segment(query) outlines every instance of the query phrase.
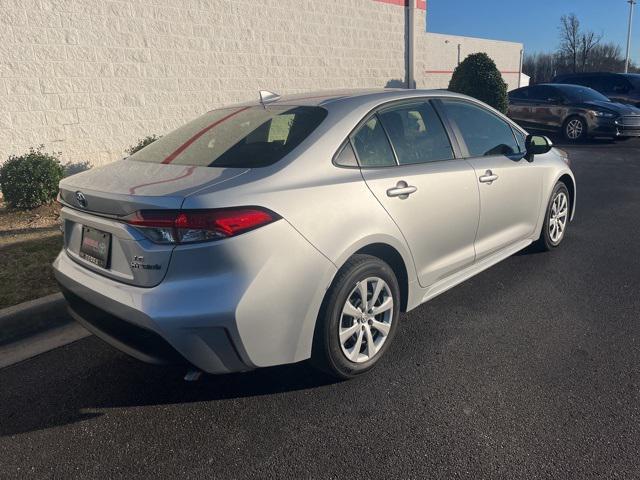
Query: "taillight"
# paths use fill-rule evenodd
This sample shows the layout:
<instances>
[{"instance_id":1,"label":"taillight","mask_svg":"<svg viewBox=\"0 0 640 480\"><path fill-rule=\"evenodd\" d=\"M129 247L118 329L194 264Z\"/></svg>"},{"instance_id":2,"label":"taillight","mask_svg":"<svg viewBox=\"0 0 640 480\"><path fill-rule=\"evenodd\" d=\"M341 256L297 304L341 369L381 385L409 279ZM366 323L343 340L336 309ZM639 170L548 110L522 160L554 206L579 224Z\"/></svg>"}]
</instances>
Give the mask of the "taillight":
<instances>
[{"instance_id":1,"label":"taillight","mask_svg":"<svg viewBox=\"0 0 640 480\"><path fill-rule=\"evenodd\" d=\"M163 244L178 243L182 244L217 240L238 235L268 224L281 218L276 214L266 209L256 207L231 208L204 210L142 210L124 217L124 221L140 230L145 236L154 242Z\"/></svg>"}]
</instances>

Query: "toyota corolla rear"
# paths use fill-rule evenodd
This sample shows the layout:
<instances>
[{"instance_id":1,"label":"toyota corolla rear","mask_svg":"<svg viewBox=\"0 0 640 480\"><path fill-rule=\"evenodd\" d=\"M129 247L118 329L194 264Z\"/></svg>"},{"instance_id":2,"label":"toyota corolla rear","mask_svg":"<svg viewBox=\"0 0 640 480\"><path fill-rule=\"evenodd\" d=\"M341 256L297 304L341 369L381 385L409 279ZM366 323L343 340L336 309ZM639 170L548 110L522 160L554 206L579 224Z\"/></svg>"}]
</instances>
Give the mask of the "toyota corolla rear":
<instances>
[{"instance_id":1,"label":"toyota corolla rear","mask_svg":"<svg viewBox=\"0 0 640 480\"><path fill-rule=\"evenodd\" d=\"M65 245L54 264L55 274L75 318L95 334L134 357L153 363L187 363L210 373L222 373L303 360L310 347L300 341L310 337L308 316L317 314L325 290L335 272L335 267L259 195L262 204L253 203L247 192L261 190L262 182L268 181L270 168L304 144L315 141L312 134L328 113L317 106L258 105L215 110L169 134L124 160L68 178L59 184Z\"/></svg>"}]
</instances>

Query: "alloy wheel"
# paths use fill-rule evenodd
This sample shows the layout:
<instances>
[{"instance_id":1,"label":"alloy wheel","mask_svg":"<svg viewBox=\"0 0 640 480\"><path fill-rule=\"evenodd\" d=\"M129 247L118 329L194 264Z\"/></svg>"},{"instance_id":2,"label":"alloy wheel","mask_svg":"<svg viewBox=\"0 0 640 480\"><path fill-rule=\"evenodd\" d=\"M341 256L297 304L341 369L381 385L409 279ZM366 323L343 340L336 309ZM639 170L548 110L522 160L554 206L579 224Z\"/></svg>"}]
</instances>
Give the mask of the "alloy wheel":
<instances>
[{"instance_id":1,"label":"alloy wheel","mask_svg":"<svg viewBox=\"0 0 640 480\"><path fill-rule=\"evenodd\" d=\"M389 285L382 279L378 277L369 277L357 283L348 296L343 308L339 324L339 340L342 351L346 358L355 363L362 363L370 360L377 354L388 337L393 319L394 301Z\"/></svg>"},{"instance_id":2,"label":"alloy wheel","mask_svg":"<svg viewBox=\"0 0 640 480\"><path fill-rule=\"evenodd\" d=\"M559 243L564 234L568 218L568 199L565 193L561 191L555 196L552 203L548 226L550 239L555 244Z\"/></svg>"},{"instance_id":3,"label":"alloy wheel","mask_svg":"<svg viewBox=\"0 0 640 480\"><path fill-rule=\"evenodd\" d=\"M566 135L570 140L575 140L581 137L583 133L584 129L583 123L581 120L574 118L567 123L566 130Z\"/></svg>"}]
</instances>

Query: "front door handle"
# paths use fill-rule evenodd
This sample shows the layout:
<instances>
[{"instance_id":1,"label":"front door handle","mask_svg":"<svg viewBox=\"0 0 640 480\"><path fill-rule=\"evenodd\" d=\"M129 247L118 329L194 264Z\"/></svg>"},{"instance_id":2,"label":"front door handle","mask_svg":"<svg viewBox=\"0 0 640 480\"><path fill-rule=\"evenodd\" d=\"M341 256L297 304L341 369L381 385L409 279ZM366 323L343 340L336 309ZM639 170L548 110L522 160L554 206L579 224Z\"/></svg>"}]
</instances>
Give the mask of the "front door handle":
<instances>
[{"instance_id":1,"label":"front door handle","mask_svg":"<svg viewBox=\"0 0 640 480\"><path fill-rule=\"evenodd\" d=\"M394 188L387 189L387 196L392 197L398 197L401 199L406 199L411 194L417 191L417 187L408 185L406 181L399 181Z\"/></svg>"},{"instance_id":2,"label":"front door handle","mask_svg":"<svg viewBox=\"0 0 640 480\"><path fill-rule=\"evenodd\" d=\"M486 170L485 174L479 177L479 181L483 183L487 183L490 184L495 181L499 178L498 175L492 174L494 173L490 170Z\"/></svg>"}]
</instances>

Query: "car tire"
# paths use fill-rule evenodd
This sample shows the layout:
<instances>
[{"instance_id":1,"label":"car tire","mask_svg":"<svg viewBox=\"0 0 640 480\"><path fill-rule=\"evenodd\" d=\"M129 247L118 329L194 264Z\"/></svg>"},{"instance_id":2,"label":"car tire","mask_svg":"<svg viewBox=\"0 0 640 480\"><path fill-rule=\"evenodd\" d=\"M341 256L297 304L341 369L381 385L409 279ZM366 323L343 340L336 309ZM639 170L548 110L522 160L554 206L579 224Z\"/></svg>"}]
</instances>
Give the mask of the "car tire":
<instances>
[{"instance_id":1,"label":"car tire","mask_svg":"<svg viewBox=\"0 0 640 480\"><path fill-rule=\"evenodd\" d=\"M570 216L571 215L570 208L571 204L568 190L566 186L563 182L558 182L554 188L547 206L544 222L540 236L536 243L537 247L543 251L549 251L559 246L565 238Z\"/></svg>"},{"instance_id":2,"label":"car tire","mask_svg":"<svg viewBox=\"0 0 640 480\"><path fill-rule=\"evenodd\" d=\"M316 324L311 360L313 366L338 379L349 379L368 372L378 363L388 349L395 335L400 309L400 292L396 276L389 265L377 257L356 253L338 272L326 294ZM362 289L366 285L367 305L365 309L362 303Z\"/></svg>"},{"instance_id":3,"label":"car tire","mask_svg":"<svg viewBox=\"0 0 640 480\"><path fill-rule=\"evenodd\" d=\"M562 131L564 138L568 141L577 143L583 141L587 138L588 134L588 127L586 122L583 118L576 116L572 116L565 121L563 125L563 131Z\"/></svg>"}]
</instances>

